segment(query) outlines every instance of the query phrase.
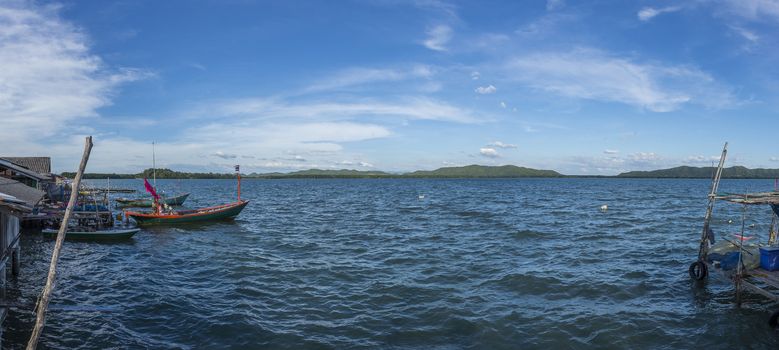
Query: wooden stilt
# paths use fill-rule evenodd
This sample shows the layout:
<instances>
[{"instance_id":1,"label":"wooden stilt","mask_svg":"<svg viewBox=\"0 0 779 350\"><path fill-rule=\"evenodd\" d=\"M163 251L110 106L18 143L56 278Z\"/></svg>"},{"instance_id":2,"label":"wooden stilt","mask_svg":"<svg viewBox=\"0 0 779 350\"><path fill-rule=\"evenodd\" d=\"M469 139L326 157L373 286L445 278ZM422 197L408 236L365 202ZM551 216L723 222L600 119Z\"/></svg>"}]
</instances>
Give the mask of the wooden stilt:
<instances>
[{"instance_id":1,"label":"wooden stilt","mask_svg":"<svg viewBox=\"0 0 779 350\"><path fill-rule=\"evenodd\" d=\"M13 250L12 255L12 275L17 277L20 273L20 248L18 244L18 242L16 246Z\"/></svg>"}]
</instances>

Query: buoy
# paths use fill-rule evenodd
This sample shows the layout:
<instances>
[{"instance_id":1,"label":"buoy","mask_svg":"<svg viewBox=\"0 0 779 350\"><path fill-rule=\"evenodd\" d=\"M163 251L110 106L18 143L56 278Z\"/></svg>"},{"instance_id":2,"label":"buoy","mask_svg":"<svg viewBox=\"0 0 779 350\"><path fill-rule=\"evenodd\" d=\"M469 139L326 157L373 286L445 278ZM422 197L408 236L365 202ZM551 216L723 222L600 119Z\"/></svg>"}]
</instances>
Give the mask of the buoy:
<instances>
[{"instance_id":1,"label":"buoy","mask_svg":"<svg viewBox=\"0 0 779 350\"><path fill-rule=\"evenodd\" d=\"M600 210L603 212L606 212L608 209L608 205L604 204L605 205L600 206Z\"/></svg>"},{"instance_id":2,"label":"buoy","mask_svg":"<svg viewBox=\"0 0 779 350\"><path fill-rule=\"evenodd\" d=\"M417 196L419 197L418 198L421 200L425 198L425 195L421 194Z\"/></svg>"},{"instance_id":3,"label":"buoy","mask_svg":"<svg viewBox=\"0 0 779 350\"><path fill-rule=\"evenodd\" d=\"M730 219L728 220L728 224L732 224L733 221Z\"/></svg>"}]
</instances>

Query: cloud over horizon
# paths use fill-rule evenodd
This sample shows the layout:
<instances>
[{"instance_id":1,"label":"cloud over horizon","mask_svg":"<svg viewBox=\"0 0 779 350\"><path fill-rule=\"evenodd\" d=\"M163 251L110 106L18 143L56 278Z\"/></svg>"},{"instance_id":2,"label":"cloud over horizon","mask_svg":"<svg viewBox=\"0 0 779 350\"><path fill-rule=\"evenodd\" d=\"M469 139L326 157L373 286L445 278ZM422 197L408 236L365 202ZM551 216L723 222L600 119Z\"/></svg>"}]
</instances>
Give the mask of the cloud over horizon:
<instances>
[{"instance_id":1,"label":"cloud over horizon","mask_svg":"<svg viewBox=\"0 0 779 350\"><path fill-rule=\"evenodd\" d=\"M594 49L581 48L568 52L546 52L517 57L509 61L505 67L506 72L514 79L538 90L547 91L566 97L620 103L636 106L655 112L668 112L676 110L687 104L696 104L711 108L724 108L737 104L737 99L729 88L717 82L711 75L694 67L686 66L662 65L654 63L641 63L628 58L620 57Z\"/></svg>"},{"instance_id":2,"label":"cloud over horizon","mask_svg":"<svg viewBox=\"0 0 779 350\"><path fill-rule=\"evenodd\" d=\"M129 68L109 69L100 58L90 52L89 39L79 28L61 19L59 13L61 8L55 5L37 6L32 2L20 1L0 4L0 61L2 65L0 72L0 115L2 119L4 136L0 141L0 148L11 148L12 144L23 142L30 147L29 140L44 136L49 136L69 126L69 122L78 119L99 117L98 109L110 105L118 87L124 83L146 78L152 75L147 71Z\"/></svg>"}]
</instances>

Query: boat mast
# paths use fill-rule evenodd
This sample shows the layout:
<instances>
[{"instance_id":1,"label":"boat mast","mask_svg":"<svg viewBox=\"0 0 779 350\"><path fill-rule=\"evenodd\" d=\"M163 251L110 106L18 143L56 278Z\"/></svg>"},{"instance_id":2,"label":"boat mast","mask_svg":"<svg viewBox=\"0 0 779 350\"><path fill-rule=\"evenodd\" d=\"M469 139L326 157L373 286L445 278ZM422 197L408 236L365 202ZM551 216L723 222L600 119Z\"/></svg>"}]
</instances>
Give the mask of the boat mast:
<instances>
[{"instance_id":1,"label":"boat mast","mask_svg":"<svg viewBox=\"0 0 779 350\"><path fill-rule=\"evenodd\" d=\"M711 190L708 196L708 204L700 243L698 260L703 261L706 259L710 242L709 232L710 230L710 223L717 192L727 152L727 141L724 145L723 149L717 169L713 176Z\"/></svg>"},{"instance_id":2,"label":"boat mast","mask_svg":"<svg viewBox=\"0 0 779 350\"><path fill-rule=\"evenodd\" d=\"M155 145L155 141L152 142L153 148L153 184L155 191L157 190L156 185L156 164Z\"/></svg>"}]
</instances>

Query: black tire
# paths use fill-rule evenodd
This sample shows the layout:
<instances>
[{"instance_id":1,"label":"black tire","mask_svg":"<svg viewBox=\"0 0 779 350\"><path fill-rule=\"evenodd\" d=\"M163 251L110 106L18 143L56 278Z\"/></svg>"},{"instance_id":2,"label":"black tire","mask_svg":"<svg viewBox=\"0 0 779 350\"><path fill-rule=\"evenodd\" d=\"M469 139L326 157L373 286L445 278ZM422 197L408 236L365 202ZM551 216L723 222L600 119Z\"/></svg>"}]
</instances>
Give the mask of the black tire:
<instances>
[{"instance_id":1,"label":"black tire","mask_svg":"<svg viewBox=\"0 0 779 350\"><path fill-rule=\"evenodd\" d=\"M700 281L707 277L708 270L707 266L704 262L700 261L696 261L690 265L688 272L691 278L695 280Z\"/></svg>"},{"instance_id":2,"label":"black tire","mask_svg":"<svg viewBox=\"0 0 779 350\"><path fill-rule=\"evenodd\" d=\"M779 324L779 311L775 311L770 317L768 323L771 328L777 328L777 327Z\"/></svg>"}]
</instances>

